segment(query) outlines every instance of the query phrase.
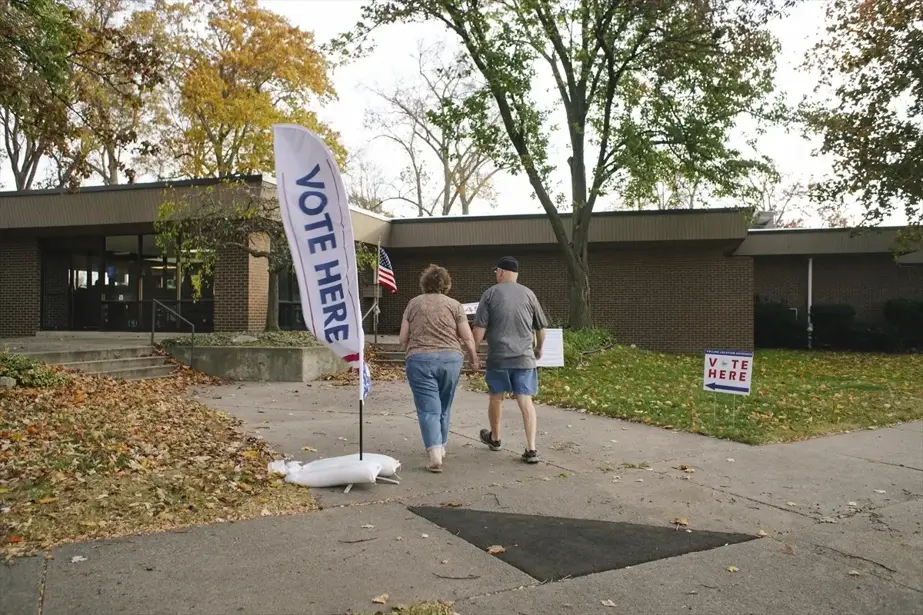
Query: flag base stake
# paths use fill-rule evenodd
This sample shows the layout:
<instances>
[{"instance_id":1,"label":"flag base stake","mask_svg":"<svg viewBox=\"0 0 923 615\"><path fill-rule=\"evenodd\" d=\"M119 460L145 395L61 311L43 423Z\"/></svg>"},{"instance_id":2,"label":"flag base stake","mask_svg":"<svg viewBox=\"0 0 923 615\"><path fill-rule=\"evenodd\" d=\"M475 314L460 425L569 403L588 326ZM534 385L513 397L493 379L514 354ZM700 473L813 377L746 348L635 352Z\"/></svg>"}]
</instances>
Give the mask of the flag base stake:
<instances>
[{"instance_id":1,"label":"flag base stake","mask_svg":"<svg viewBox=\"0 0 923 615\"><path fill-rule=\"evenodd\" d=\"M363 458L363 428L364 416L363 418L364 410L364 402L361 398L359 401L359 459L362 460ZM361 373L360 376L361 379Z\"/></svg>"}]
</instances>

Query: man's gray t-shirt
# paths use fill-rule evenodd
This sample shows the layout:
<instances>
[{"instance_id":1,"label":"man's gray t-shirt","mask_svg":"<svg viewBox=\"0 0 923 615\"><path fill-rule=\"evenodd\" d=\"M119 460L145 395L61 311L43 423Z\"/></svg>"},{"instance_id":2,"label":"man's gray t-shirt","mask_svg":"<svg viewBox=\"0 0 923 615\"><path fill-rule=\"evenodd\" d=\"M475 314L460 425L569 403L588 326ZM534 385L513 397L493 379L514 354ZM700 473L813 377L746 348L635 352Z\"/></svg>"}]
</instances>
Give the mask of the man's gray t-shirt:
<instances>
[{"instance_id":1,"label":"man's gray t-shirt","mask_svg":"<svg viewBox=\"0 0 923 615\"><path fill-rule=\"evenodd\" d=\"M486 369L530 369L536 367L534 352L534 332L547 327L547 321L537 298L529 288L515 282L503 282L495 285L485 291L480 300L473 322L473 326L486 329L486 338L488 345Z\"/></svg>"}]
</instances>

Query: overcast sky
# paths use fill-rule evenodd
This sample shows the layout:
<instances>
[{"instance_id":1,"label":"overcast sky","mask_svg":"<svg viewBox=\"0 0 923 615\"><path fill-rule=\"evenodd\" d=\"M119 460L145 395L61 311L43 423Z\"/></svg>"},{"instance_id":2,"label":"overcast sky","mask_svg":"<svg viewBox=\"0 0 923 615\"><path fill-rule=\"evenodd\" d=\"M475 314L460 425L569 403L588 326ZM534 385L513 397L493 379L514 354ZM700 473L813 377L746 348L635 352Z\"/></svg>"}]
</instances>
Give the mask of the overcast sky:
<instances>
[{"instance_id":1,"label":"overcast sky","mask_svg":"<svg viewBox=\"0 0 923 615\"><path fill-rule=\"evenodd\" d=\"M415 68L411 56L415 53L418 41L435 42L444 41L457 46L455 38L436 23L388 26L375 35L376 49L372 55L335 71L334 80L340 100L325 107L320 115L341 133L346 146L352 151L360 149L387 173L397 173L404 163L398 150L381 139L370 142L375 135L363 127L363 117L368 107L378 105L377 98L366 90L371 86L386 90L400 79L412 79ZM816 79L802 68L805 53L819 38L824 25L825 1L807 0L797 6L787 18L773 24L773 30L781 43L782 51L778 61L777 86L793 104L812 91ZM323 42L353 26L360 17L363 0L261 0L260 4L287 17L302 29L313 30L318 41ZM827 175L830 162L811 155L818 142L806 140L798 130L788 133L782 128L774 128L758 138L759 152L774 159L780 171L790 179L805 181ZM499 193L497 210L491 210L484 203L472 213L495 213L540 212L542 207L532 196L532 189L525 177L503 175L494 183ZM559 147L551 155L552 160L560 160L558 181L566 180L566 135L562 133L556 143ZM808 226L818 223L817 218L805 220ZM398 208L396 214L412 212ZM550 94L546 100L552 104L554 95Z\"/></svg>"},{"instance_id":2,"label":"overcast sky","mask_svg":"<svg viewBox=\"0 0 923 615\"><path fill-rule=\"evenodd\" d=\"M371 141L375 135L363 127L363 119L368 108L379 104L369 87L387 90L398 81L412 78L414 71L412 56L420 40L430 43L444 41L451 45L458 44L439 24L401 24L382 29L375 35L376 51L368 57L336 70L333 77L339 100L326 105L320 112L321 117L342 135L344 144L352 152L360 151L387 174L397 174L404 163L398 151L381 139ZM782 47L777 78L777 86L794 104L813 89L814 77L801 69L805 52L817 39L823 27L824 0L807 0L797 6L787 18L772 25ZM364 0L260 0L261 5L285 16L295 25L314 32L319 44L351 28L359 18ZM811 155L817 142L807 141L797 130L789 134L777 127L758 139L759 151L775 160L780 171L791 179L805 181L828 174L829 162ZM476 205L474 213L520 213L542 211L525 176L502 175L495 178L499 206L495 211L484 205ZM555 140L556 150L551 152L551 161L560 161L557 178L560 182L566 178L566 135L562 134ZM12 188L12 177L4 160L4 169L0 177L7 190ZM408 215L413 212L396 208L393 213ZM887 223L902 223L902 218L891 218ZM806 221L809 226L818 222L809 217ZM547 103L553 103L553 96L548 94Z\"/></svg>"}]
</instances>

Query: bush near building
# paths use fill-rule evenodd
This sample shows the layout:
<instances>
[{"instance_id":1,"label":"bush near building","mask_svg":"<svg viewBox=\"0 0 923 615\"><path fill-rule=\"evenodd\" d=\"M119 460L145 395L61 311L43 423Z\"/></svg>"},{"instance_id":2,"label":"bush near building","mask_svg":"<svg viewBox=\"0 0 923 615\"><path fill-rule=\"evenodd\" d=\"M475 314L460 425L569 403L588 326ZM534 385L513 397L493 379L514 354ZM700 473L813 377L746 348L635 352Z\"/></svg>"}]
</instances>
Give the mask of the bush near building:
<instances>
[{"instance_id":1,"label":"bush near building","mask_svg":"<svg viewBox=\"0 0 923 615\"><path fill-rule=\"evenodd\" d=\"M847 304L813 304L811 311L811 320L813 324L811 348L844 351L873 352L923 352L923 301L904 298L888 300L884 305L884 321L880 323L858 322L855 309ZM794 309L784 303L763 300L757 296L754 311L754 345L759 348L808 348L808 334L805 322L797 317Z\"/></svg>"}]
</instances>

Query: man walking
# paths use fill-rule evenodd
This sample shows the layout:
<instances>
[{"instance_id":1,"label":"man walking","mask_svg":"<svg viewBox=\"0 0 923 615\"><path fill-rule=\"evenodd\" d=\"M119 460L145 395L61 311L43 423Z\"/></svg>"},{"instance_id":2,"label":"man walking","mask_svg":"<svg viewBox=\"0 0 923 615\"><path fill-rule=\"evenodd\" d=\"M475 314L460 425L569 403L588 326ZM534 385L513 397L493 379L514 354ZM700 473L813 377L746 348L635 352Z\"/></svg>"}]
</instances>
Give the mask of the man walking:
<instances>
[{"instance_id":1,"label":"man walking","mask_svg":"<svg viewBox=\"0 0 923 615\"><path fill-rule=\"evenodd\" d=\"M514 257L502 257L495 268L497 284L485 291L481 298L473 322L473 330L476 348L486 336L488 344L485 379L489 389L489 417L490 429L481 429L480 438L493 452L501 449L500 429L501 407L504 395L510 393L514 394L522 414L526 437L526 449L521 458L528 463L537 463L536 438L536 413L532 398L538 391L536 359L541 359L547 321L535 294L528 288L517 283L519 264Z\"/></svg>"}]
</instances>

